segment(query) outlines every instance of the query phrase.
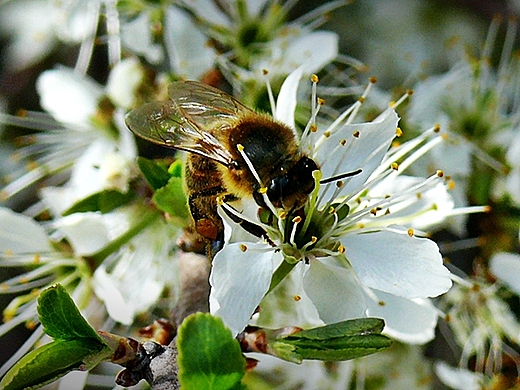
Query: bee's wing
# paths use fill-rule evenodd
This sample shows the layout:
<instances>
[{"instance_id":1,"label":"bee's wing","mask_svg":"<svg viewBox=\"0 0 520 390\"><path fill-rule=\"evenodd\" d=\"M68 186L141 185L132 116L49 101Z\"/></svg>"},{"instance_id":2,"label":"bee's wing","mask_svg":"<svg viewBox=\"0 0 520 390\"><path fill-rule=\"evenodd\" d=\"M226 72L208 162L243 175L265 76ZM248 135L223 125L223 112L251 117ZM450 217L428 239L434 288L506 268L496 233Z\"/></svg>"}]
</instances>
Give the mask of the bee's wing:
<instances>
[{"instance_id":1,"label":"bee's wing","mask_svg":"<svg viewBox=\"0 0 520 390\"><path fill-rule=\"evenodd\" d=\"M125 121L130 130L138 136L156 144L194 153L210 158L224 165L229 166L232 162L232 156L218 140L208 132L201 129L199 123L190 118L173 100L158 102L150 102L131 111L126 115Z\"/></svg>"},{"instance_id":2,"label":"bee's wing","mask_svg":"<svg viewBox=\"0 0 520 390\"><path fill-rule=\"evenodd\" d=\"M255 113L231 96L213 87L194 81L181 81L172 83L168 87L169 97L175 102L186 117L190 118L202 128L206 128L212 124L220 120L232 119L240 115Z\"/></svg>"}]
</instances>

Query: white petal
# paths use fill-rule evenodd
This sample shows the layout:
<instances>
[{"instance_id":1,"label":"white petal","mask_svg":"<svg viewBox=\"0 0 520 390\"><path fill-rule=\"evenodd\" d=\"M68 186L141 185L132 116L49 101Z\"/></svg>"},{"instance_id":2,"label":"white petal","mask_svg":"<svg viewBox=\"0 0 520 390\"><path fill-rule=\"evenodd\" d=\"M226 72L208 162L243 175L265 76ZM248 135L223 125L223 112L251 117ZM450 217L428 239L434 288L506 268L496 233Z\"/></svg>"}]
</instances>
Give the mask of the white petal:
<instances>
[{"instance_id":1,"label":"white petal","mask_svg":"<svg viewBox=\"0 0 520 390\"><path fill-rule=\"evenodd\" d=\"M151 64L156 64L163 60L164 55L161 46L153 42L150 26L150 12L145 12L141 13L133 20L121 26L121 40L125 48L126 48L138 55L143 55Z\"/></svg>"},{"instance_id":2,"label":"white petal","mask_svg":"<svg viewBox=\"0 0 520 390\"><path fill-rule=\"evenodd\" d=\"M434 331L437 324L438 312L429 299L416 299L412 300L381 292L382 291L372 290L378 300L377 302L369 301L369 307L367 315L371 317L383 318L385 321L384 333L395 339L411 344L423 344L432 340L435 334Z\"/></svg>"},{"instance_id":3,"label":"white petal","mask_svg":"<svg viewBox=\"0 0 520 390\"><path fill-rule=\"evenodd\" d=\"M117 110L114 115L114 120L118 128L119 132L119 142L117 147L117 151L127 159L132 162L136 160L137 154L137 148L135 138L131 132L127 129L125 122L125 114L124 110Z\"/></svg>"},{"instance_id":4,"label":"white petal","mask_svg":"<svg viewBox=\"0 0 520 390\"><path fill-rule=\"evenodd\" d=\"M125 325L130 325L133 320L134 312L131 306L127 304L120 291L115 280L107 273L104 267L98 267L94 275L93 282L94 291L97 297L104 302L107 312L112 319Z\"/></svg>"},{"instance_id":5,"label":"white petal","mask_svg":"<svg viewBox=\"0 0 520 390\"><path fill-rule=\"evenodd\" d=\"M31 218L21 214L16 213L8 208L0 207L0 251L4 253L11 252L15 254L32 253L47 252L51 250L49 239L43 227Z\"/></svg>"},{"instance_id":6,"label":"white petal","mask_svg":"<svg viewBox=\"0 0 520 390\"><path fill-rule=\"evenodd\" d=\"M231 24L229 19L226 14L223 13L213 0L189 0L191 1L183 3L187 6L193 11L196 16L209 22L220 27L231 28Z\"/></svg>"},{"instance_id":7,"label":"white petal","mask_svg":"<svg viewBox=\"0 0 520 390\"><path fill-rule=\"evenodd\" d=\"M89 255L93 254L104 247L110 240L110 236L102 215L88 212L90 213L83 213L73 214L59 219L54 222L54 226L60 230L66 237L74 249L75 255Z\"/></svg>"},{"instance_id":8,"label":"white petal","mask_svg":"<svg viewBox=\"0 0 520 390\"><path fill-rule=\"evenodd\" d=\"M103 298L111 316L118 321L132 321L134 317L140 313L148 311L151 306L157 302L166 287L173 289L176 280L177 254L174 250L178 229L161 220L150 225L132 240L126 248L110 259L110 268L104 264L95 271L94 278L101 284L105 283L112 289L117 290L113 298L105 291ZM124 312L116 307L116 303L123 305ZM121 215L118 219L121 225ZM140 213L134 209L134 213Z\"/></svg>"},{"instance_id":9,"label":"white petal","mask_svg":"<svg viewBox=\"0 0 520 390\"><path fill-rule=\"evenodd\" d=\"M247 249L244 253L239 242L227 246L217 253L214 259L210 277L211 290L210 295L210 310L213 315L220 316L224 322L231 330L234 335L238 334L246 326L261 300L268 290L273 272L273 257L280 256L272 251L266 251L266 244L259 244L247 243Z\"/></svg>"},{"instance_id":10,"label":"white petal","mask_svg":"<svg viewBox=\"0 0 520 390\"><path fill-rule=\"evenodd\" d=\"M78 200L77 196L66 186L58 187L54 187L48 186L40 189L39 194L42 201L45 206L49 209L50 213L54 216L59 216Z\"/></svg>"},{"instance_id":11,"label":"white petal","mask_svg":"<svg viewBox=\"0 0 520 390\"><path fill-rule=\"evenodd\" d=\"M365 317L366 313L366 307L365 296L361 288L352 271L317 260L312 260L308 269L304 277L304 286L305 292L313 302L322 320L326 323L333 323L352 318Z\"/></svg>"},{"instance_id":12,"label":"white petal","mask_svg":"<svg viewBox=\"0 0 520 390\"><path fill-rule=\"evenodd\" d=\"M89 123L97 108L97 104L103 93L102 88L92 80L86 77L76 73L72 69L66 68L61 68L53 70L49 70L42 73L38 79L36 85L37 90L40 96L40 105L57 120L63 123L84 125Z\"/></svg>"},{"instance_id":13,"label":"white petal","mask_svg":"<svg viewBox=\"0 0 520 390\"><path fill-rule=\"evenodd\" d=\"M110 72L106 87L106 92L112 101L116 106L128 109L133 106L137 90L143 80L144 72L139 62L136 58L128 58L119 62Z\"/></svg>"},{"instance_id":14,"label":"white petal","mask_svg":"<svg viewBox=\"0 0 520 390\"><path fill-rule=\"evenodd\" d=\"M465 369L461 369L448 366L445 362L438 362L435 366L435 372L444 384L455 390L477 390L482 389L482 377L476 373Z\"/></svg>"},{"instance_id":15,"label":"white petal","mask_svg":"<svg viewBox=\"0 0 520 390\"><path fill-rule=\"evenodd\" d=\"M262 327L275 329L284 327L290 324L294 326L299 326L303 328L310 328L320 326L324 324L319 315L313 303L306 293L303 284L304 275L308 266L299 261L291 271L280 283L277 287L263 298L260 305L261 311L253 317L252 324ZM299 299L294 299L297 295Z\"/></svg>"},{"instance_id":16,"label":"white petal","mask_svg":"<svg viewBox=\"0 0 520 390\"><path fill-rule=\"evenodd\" d=\"M317 72L331 61L337 57L338 53L338 34L326 31L316 31L297 38L292 41L289 46L284 52L284 63L280 68L280 72L288 73L293 69L301 65L305 73L309 74Z\"/></svg>"},{"instance_id":17,"label":"white petal","mask_svg":"<svg viewBox=\"0 0 520 390\"><path fill-rule=\"evenodd\" d=\"M282 85L277 99L276 110L274 114L274 118L284 123L293 129L295 129L294 115L297 102L297 91L300 80L303 74L303 69L300 67L293 71L285 80Z\"/></svg>"},{"instance_id":18,"label":"white petal","mask_svg":"<svg viewBox=\"0 0 520 390\"><path fill-rule=\"evenodd\" d=\"M268 0L246 0L245 2L246 4L248 13L252 16L260 16L261 11L263 10L266 5L267 1Z\"/></svg>"},{"instance_id":19,"label":"white petal","mask_svg":"<svg viewBox=\"0 0 520 390\"><path fill-rule=\"evenodd\" d=\"M89 371L81 371L77 370L79 371L74 371L70 372L60 379L58 383L58 390L82 390L85 388L87 380L89 375Z\"/></svg>"},{"instance_id":20,"label":"white petal","mask_svg":"<svg viewBox=\"0 0 520 390\"><path fill-rule=\"evenodd\" d=\"M490 271L510 288L518 295L520 295L520 256L516 254L501 252L503 253L498 253L493 256L490 261Z\"/></svg>"},{"instance_id":21,"label":"white petal","mask_svg":"<svg viewBox=\"0 0 520 390\"><path fill-rule=\"evenodd\" d=\"M408 235L406 229L394 227L391 231L387 230L371 233L346 235L340 240L347 250L345 254L361 282L366 286L396 295L408 298L414 298L435 297L447 291L451 286L450 272L445 268L437 245L431 240Z\"/></svg>"},{"instance_id":22,"label":"white petal","mask_svg":"<svg viewBox=\"0 0 520 390\"><path fill-rule=\"evenodd\" d=\"M215 65L216 54L213 48L207 45L208 38L199 28L185 12L175 7L169 7L166 12L165 31L165 41L170 61L171 67L175 72L176 76L187 79L199 79L201 76Z\"/></svg>"},{"instance_id":23,"label":"white petal","mask_svg":"<svg viewBox=\"0 0 520 390\"><path fill-rule=\"evenodd\" d=\"M323 177L327 178L339 174L362 169L361 173L345 181L341 194L348 194L357 193L375 169L380 166L382 160L395 136L399 118L393 109L388 109L373 122L347 125L343 126L324 141L317 151L315 159L321 166ZM331 152L340 144L342 140L347 140L346 144L335 151L332 157ZM359 130L359 137L354 137L353 134ZM325 191L328 186L322 186L321 191Z\"/></svg>"}]
</instances>

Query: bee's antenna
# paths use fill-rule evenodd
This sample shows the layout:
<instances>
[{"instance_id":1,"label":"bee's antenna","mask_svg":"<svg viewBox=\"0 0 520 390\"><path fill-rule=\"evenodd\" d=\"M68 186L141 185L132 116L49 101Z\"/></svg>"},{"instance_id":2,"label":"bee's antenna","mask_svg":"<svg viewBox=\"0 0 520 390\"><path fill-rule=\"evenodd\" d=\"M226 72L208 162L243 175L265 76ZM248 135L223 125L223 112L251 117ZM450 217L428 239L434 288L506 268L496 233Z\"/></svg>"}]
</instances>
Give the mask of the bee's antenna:
<instances>
[{"instance_id":1,"label":"bee's antenna","mask_svg":"<svg viewBox=\"0 0 520 390\"><path fill-rule=\"evenodd\" d=\"M337 181L345 178L354 176L360 174L362 171L362 169L357 169L357 170L349 172L344 173L334 176L321 180L320 179L320 184L325 184Z\"/></svg>"}]
</instances>

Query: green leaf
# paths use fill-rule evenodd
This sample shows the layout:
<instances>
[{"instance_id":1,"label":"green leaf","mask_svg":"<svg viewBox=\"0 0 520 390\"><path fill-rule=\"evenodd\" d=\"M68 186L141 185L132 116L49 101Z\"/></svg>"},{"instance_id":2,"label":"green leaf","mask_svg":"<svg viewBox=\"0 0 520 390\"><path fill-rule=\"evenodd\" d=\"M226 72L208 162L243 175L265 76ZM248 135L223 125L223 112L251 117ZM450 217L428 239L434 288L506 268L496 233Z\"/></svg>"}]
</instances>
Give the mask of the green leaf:
<instances>
[{"instance_id":1,"label":"green leaf","mask_svg":"<svg viewBox=\"0 0 520 390\"><path fill-rule=\"evenodd\" d=\"M71 214L80 212L99 211L102 213L107 213L131 201L135 195L133 191L125 193L115 190L105 190L94 194L93 194L79 201L63 212L63 217Z\"/></svg>"},{"instance_id":2,"label":"green leaf","mask_svg":"<svg viewBox=\"0 0 520 390\"><path fill-rule=\"evenodd\" d=\"M181 160L177 160L171 164L168 169L168 172L171 176L181 178L183 177L184 167L184 165Z\"/></svg>"},{"instance_id":3,"label":"green leaf","mask_svg":"<svg viewBox=\"0 0 520 390\"><path fill-rule=\"evenodd\" d=\"M240 382L245 373L245 360L242 355L239 343L232 335L230 330L225 327L221 319L206 313L196 313L187 317L180 327L177 340L179 371L179 379L183 389L210 390L221 390L242 388Z\"/></svg>"},{"instance_id":4,"label":"green leaf","mask_svg":"<svg viewBox=\"0 0 520 390\"><path fill-rule=\"evenodd\" d=\"M357 358L378 352L389 347L393 341L380 333L384 326L383 320L374 318L364 318L345 321L299 332L286 336L278 338L269 344L272 349L272 354L286 360L299 363L304 359L339 361Z\"/></svg>"},{"instance_id":5,"label":"green leaf","mask_svg":"<svg viewBox=\"0 0 520 390\"><path fill-rule=\"evenodd\" d=\"M171 176L168 171L167 167L162 164L156 162L142 157L137 157L137 164L144 177L151 187L155 190L165 186L168 182Z\"/></svg>"},{"instance_id":6,"label":"green leaf","mask_svg":"<svg viewBox=\"0 0 520 390\"><path fill-rule=\"evenodd\" d=\"M60 340L54 341L30 352L17 362L2 379L0 382L0 389L7 390L17 390L37 388L56 380L73 370L81 369L83 370L91 368L85 362L103 351L104 347L98 340L85 338L84 339L66 340Z\"/></svg>"},{"instance_id":7,"label":"green leaf","mask_svg":"<svg viewBox=\"0 0 520 390\"><path fill-rule=\"evenodd\" d=\"M166 212L172 216L188 223L190 214L187 203L186 195L184 191L184 186L183 179L178 177L170 177L170 178L167 184L161 188L157 189L154 194L152 200L160 210Z\"/></svg>"},{"instance_id":8,"label":"green leaf","mask_svg":"<svg viewBox=\"0 0 520 390\"><path fill-rule=\"evenodd\" d=\"M106 345L96 332L83 317L64 287L58 284L43 291L38 300L38 305L37 309L40 321L44 328L46 334L57 340L70 340L82 338L97 340L101 346Z\"/></svg>"},{"instance_id":9,"label":"green leaf","mask_svg":"<svg viewBox=\"0 0 520 390\"><path fill-rule=\"evenodd\" d=\"M9 370L0 383L0 389L12 390L39 387L56 380L73 370L88 370L94 367L102 361L111 358L118 347L118 343L107 344L89 324L83 317L64 287L58 284L43 291L39 296L37 309L40 321L46 333L55 340L30 352L21 359Z\"/></svg>"}]
</instances>

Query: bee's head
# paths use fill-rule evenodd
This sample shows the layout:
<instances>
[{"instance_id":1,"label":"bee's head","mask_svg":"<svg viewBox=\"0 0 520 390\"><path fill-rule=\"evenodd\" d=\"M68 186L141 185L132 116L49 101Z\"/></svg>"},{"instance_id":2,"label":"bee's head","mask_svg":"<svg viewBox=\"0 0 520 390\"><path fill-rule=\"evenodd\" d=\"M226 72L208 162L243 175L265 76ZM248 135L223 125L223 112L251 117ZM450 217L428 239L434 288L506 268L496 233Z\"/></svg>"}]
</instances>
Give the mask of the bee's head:
<instances>
[{"instance_id":1,"label":"bee's head","mask_svg":"<svg viewBox=\"0 0 520 390\"><path fill-rule=\"evenodd\" d=\"M274 176L267 184L267 196L273 205L278 208L282 208L288 211L302 207L307 199L308 195L313 191L315 184L312 172L319 169L316 163L310 158L303 156L293 165L288 170L285 166L280 167L279 171ZM262 207L267 208L262 195L256 190L254 196L256 203Z\"/></svg>"}]
</instances>

